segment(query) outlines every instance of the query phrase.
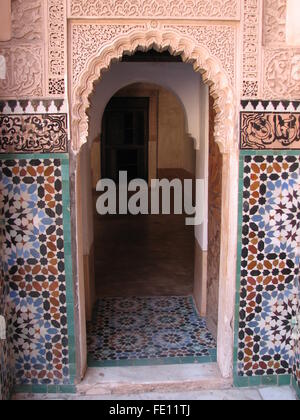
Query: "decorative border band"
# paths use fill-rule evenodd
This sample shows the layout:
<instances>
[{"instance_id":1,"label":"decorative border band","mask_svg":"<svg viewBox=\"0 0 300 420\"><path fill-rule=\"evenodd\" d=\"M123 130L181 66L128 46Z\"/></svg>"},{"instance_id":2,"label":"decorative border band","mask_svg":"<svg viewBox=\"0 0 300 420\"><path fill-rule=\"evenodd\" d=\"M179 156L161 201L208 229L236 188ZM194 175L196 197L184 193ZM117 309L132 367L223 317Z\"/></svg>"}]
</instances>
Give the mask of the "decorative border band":
<instances>
[{"instance_id":1,"label":"decorative border band","mask_svg":"<svg viewBox=\"0 0 300 420\"><path fill-rule=\"evenodd\" d=\"M4 114L0 116L0 154L13 153L68 153L68 147L67 114L14 114L12 115Z\"/></svg>"},{"instance_id":2,"label":"decorative border band","mask_svg":"<svg viewBox=\"0 0 300 420\"><path fill-rule=\"evenodd\" d=\"M67 101L63 99L27 99L22 100L12 100L0 101L0 114L12 114L16 115L21 114L65 114L68 112Z\"/></svg>"},{"instance_id":3,"label":"decorative border band","mask_svg":"<svg viewBox=\"0 0 300 420\"><path fill-rule=\"evenodd\" d=\"M272 100L274 101L266 100L241 100L241 111L246 111L250 112L254 111L259 112L300 112L300 102L298 101Z\"/></svg>"}]
</instances>

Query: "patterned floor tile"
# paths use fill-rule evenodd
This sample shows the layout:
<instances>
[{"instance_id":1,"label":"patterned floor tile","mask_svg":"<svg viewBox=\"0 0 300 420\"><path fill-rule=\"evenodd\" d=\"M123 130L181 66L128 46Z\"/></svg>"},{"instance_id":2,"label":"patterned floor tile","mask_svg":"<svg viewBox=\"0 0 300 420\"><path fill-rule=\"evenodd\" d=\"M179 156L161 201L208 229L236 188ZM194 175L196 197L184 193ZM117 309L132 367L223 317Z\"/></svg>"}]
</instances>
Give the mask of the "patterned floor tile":
<instances>
[{"instance_id":1,"label":"patterned floor tile","mask_svg":"<svg viewBox=\"0 0 300 420\"><path fill-rule=\"evenodd\" d=\"M206 321L197 314L191 297L135 297L131 298L107 298L101 299L96 303L92 322L88 324L88 348L89 364L94 366L98 364L114 365L123 362L130 364L144 361L146 365L154 361L163 363L173 361L177 363L207 361L207 358L214 357L216 353L216 343L206 326Z\"/></svg>"}]
</instances>

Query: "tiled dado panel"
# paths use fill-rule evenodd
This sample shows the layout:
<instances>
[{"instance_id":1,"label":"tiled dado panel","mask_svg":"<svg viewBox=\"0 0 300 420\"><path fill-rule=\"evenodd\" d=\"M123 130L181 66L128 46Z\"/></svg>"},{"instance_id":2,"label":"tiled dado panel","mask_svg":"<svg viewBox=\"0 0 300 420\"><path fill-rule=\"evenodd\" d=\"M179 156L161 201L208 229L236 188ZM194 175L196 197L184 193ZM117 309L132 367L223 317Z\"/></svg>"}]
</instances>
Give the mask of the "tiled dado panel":
<instances>
[{"instance_id":1,"label":"tiled dado panel","mask_svg":"<svg viewBox=\"0 0 300 420\"><path fill-rule=\"evenodd\" d=\"M300 341L298 338L298 343L296 344L295 359L293 367L293 384L300 400ZM299 294L298 311L299 314L300 312L300 292L298 289ZM298 282L298 288L300 287ZM298 328L299 330L299 325Z\"/></svg>"},{"instance_id":2,"label":"tiled dado panel","mask_svg":"<svg viewBox=\"0 0 300 420\"><path fill-rule=\"evenodd\" d=\"M295 348L296 344L292 338L292 319L296 316L299 291L299 260L298 247L300 239L300 151L255 151L241 151L240 162L240 193L238 275L236 310L235 369L235 384L241 386L274 383L284 384L289 381L295 362Z\"/></svg>"},{"instance_id":3,"label":"tiled dado panel","mask_svg":"<svg viewBox=\"0 0 300 420\"><path fill-rule=\"evenodd\" d=\"M292 318L299 314L300 290L299 286L300 240L300 101L288 101L244 100L241 104L241 121L240 216L239 231L240 247L239 254L241 258L238 262L238 276L237 315L235 353L237 365L235 370L237 385L244 385L273 382L285 383L291 374L298 394L300 390L300 354L299 343L292 339Z\"/></svg>"},{"instance_id":4,"label":"tiled dado panel","mask_svg":"<svg viewBox=\"0 0 300 420\"><path fill-rule=\"evenodd\" d=\"M75 362L74 312L71 258L69 182L69 160L67 154L46 154L22 155L13 154L0 156L1 188L1 198L3 202L4 240L3 250L6 287L9 286L11 331L15 361L15 377L17 390L55 392L62 390L70 391L74 382Z\"/></svg>"}]
</instances>

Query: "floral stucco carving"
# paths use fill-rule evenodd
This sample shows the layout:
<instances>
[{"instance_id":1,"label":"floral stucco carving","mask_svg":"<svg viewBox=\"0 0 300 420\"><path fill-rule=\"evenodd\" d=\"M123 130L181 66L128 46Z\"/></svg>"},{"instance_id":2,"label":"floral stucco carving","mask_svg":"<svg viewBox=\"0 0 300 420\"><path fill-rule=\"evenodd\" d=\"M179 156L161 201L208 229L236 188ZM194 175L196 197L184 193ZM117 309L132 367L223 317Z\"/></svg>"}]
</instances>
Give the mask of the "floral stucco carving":
<instances>
[{"instance_id":1,"label":"floral stucco carving","mask_svg":"<svg viewBox=\"0 0 300 420\"><path fill-rule=\"evenodd\" d=\"M187 36L194 39L197 44L206 46L213 56L219 59L223 67L226 71L233 85L235 76L235 61L233 44L235 46L235 28L230 25L181 25L163 24L153 21L148 23L120 25L116 24L74 24L72 27L73 52L72 50L73 72L73 82L76 83L87 61L97 52L112 40L116 39L119 35L128 33L134 31L150 28L160 28L164 31L174 31L178 32L178 36Z\"/></svg>"},{"instance_id":2,"label":"floral stucco carving","mask_svg":"<svg viewBox=\"0 0 300 420\"><path fill-rule=\"evenodd\" d=\"M85 67L87 63L93 55L98 53L102 48L120 35L125 34L131 31L147 29L145 24L130 24L126 25L122 24L118 25L119 24L74 24L72 27L72 51L73 73L73 82L75 87L82 71Z\"/></svg>"},{"instance_id":3,"label":"floral stucco carving","mask_svg":"<svg viewBox=\"0 0 300 420\"><path fill-rule=\"evenodd\" d=\"M18 45L5 48L0 48L0 54L4 56L6 60L7 70L5 79L0 81L0 98L34 97L43 95L43 49L39 45L35 46L23 45Z\"/></svg>"},{"instance_id":4,"label":"floral stucco carving","mask_svg":"<svg viewBox=\"0 0 300 420\"><path fill-rule=\"evenodd\" d=\"M286 20L287 4L287 0L264 0L264 23L263 27L264 37L264 45L284 44L286 41Z\"/></svg>"},{"instance_id":5,"label":"floral stucco carving","mask_svg":"<svg viewBox=\"0 0 300 420\"><path fill-rule=\"evenodd\" d=\"M0 54L4 56L6 64L6 71L5 78L0 81L0 97L11 99L25 97L40 97L44 95L44 27L45 23L44 14L44 7L45 3L41 0L12 0L12 39L8 42L2 43L0 47Z\"/></svg>"},{"instance_id":6,"label":"floral stucco carving","mask_svg":"<svg viewBox=\"0 0 300 420\"><path fill-rule=\"evenodd\" d=\"M65 153L68 151L67 135L67 115L61 114L62 115L54 114L42 115L38 114L34 115L25 115L0 115L0 126L2 127L0 135L0 153Z\"/></svg>"},{"instance_id":7,"label":"floral stucco carving","mask_svg":"<svg viewBox=\"0 0 300 420\"><path fill-rule=\"evenodd\" d=\"M240 5L238 0L181 0L117 0L96 0L92 1L88 0L70 0L70 17L84 17L125 18L158 18L162 17L169 18L215 19L230 20L239 18L240 10Z\"/></svg>"},{"instance_id":8,"label":"floral stucco carving","mask_svg":"<svg viewBox=\"0 0 300 420\"><path fill-rule=\"evenodd\" d=\"M43 9L42 0L12 0L12 35L14 40L31 41L43 40L43 34L44 14Z\"/></svg>"},{"instance_id":9,"label":"floral stucco carving","mask_svg":"<svg viewBox=\"0 0 300 420\"><path fill-rule=\"evenodd\" d=\"M264 97L270 99L289 99L300 100L300 49L288 49L265 49L264 54Z\"/></svg>"},{"instance_id":10,"label":"floral stucco carving","mask_svg":"<svg viewBox=\"0 0 300 420\"><path fill-rule=\"evenodd\" d=\"M167 49L174 54L182 54L183 60L193 64L195 71L200 71L203 75L203 80L211 85L211 92L215 99L215 105L218 113L216 120L215 138L223 153L237 147L237 142L234 136L235 122L235 98L230 78L218 59L202 44L198 44L193 38L185 36L178 31L158 28L152 29L153 25L149 25L147 29L143 28L136 28L128 32L127 25L124 25L124 33L117 36L102 46L100 42L89 58L85 62L81 72L73 77L72 98L72 135L73 149L78 151L87 140L88 134L88 117L86 112L89 107L89 96L93 91L95 82L101 78L101 73L109 68L112 61L119 60L124 53L134 53L138 48L145 51L153 47L159 51ZM77 47L72 39L73 50Z\"/></svg>"},{"instance_id":11,"label":"floral stucco carving","mask_svg":"<svg viewBox=\"0 0 300 420\"><path fill-rule=\"evenodd\" d=\"M234 84L235 78L235 56L236 34L236 29L231 25L180 25L163 25L163 28L167 30L172 29L178 31L185 36L191 37L200 45L205 45L214 57L218 58L231 80L232 84Z\"/></svg>"}]
</instances>

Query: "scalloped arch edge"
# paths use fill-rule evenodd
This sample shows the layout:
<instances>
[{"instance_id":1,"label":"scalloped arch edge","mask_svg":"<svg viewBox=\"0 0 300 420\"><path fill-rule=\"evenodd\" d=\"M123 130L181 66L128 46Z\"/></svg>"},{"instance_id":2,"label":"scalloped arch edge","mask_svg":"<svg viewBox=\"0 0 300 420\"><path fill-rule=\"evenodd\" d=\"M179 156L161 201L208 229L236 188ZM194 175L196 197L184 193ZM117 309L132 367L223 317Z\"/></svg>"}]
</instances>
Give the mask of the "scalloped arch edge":
<instances>
[{"instance_id":1,"label":"scalloped arch edge","mask_svg":"<svg viewBox=\"0 0 300 420\"><path fill-rule=\"evenodd\" d=\"M119 61L124 54L134 54L136 50L146 51L153 48L159 51L169 50L172 55L182 55L183 61L193 64L194 71L202 73L203 81L211 87L211 93L215 100L215 106L217 113L215 124L215 140L223 154L238 148L237 136L234 135L236 115L235 96L229 77L217 58L211 55L205 46L196 44L194 40L182 36L175 31L163 33L160 29L142 32L133 30L129 35L120 36L109 44L101 47L89 60L77 83L72 89L71 126L72 136L71 146L75 154L79 152L82 146L87 142L89 126L87 111L90 106L89 96L93 93L95 81L101 80L102 72L107 71L113 62Z\"/></svg>"}]
</instances>

